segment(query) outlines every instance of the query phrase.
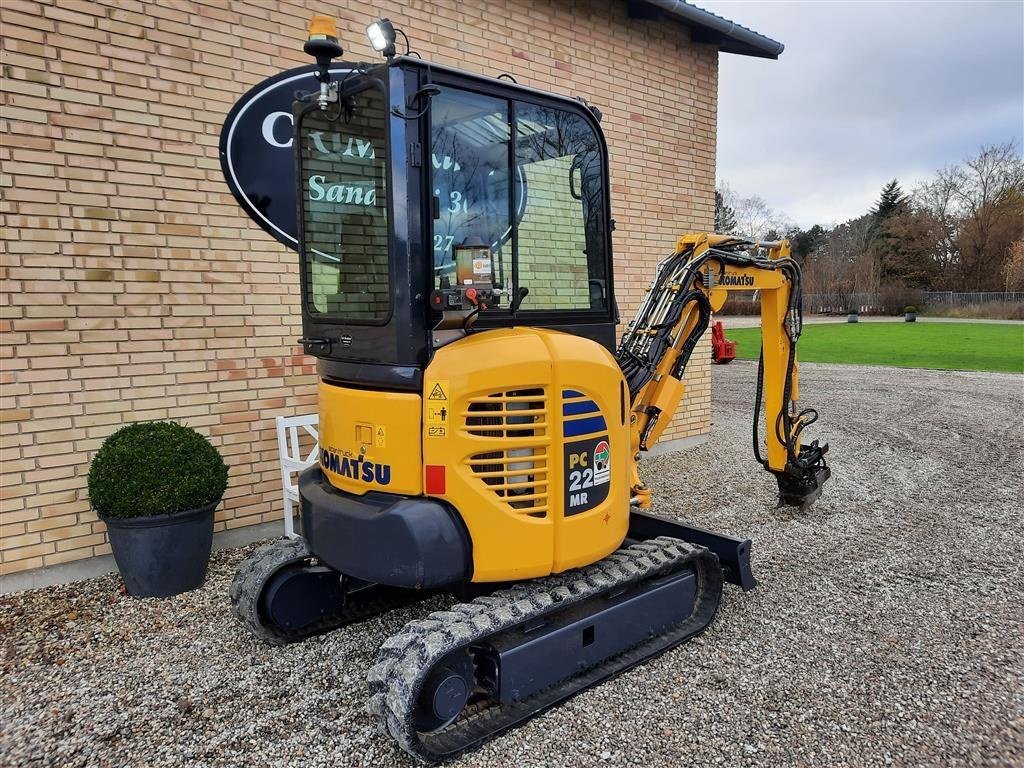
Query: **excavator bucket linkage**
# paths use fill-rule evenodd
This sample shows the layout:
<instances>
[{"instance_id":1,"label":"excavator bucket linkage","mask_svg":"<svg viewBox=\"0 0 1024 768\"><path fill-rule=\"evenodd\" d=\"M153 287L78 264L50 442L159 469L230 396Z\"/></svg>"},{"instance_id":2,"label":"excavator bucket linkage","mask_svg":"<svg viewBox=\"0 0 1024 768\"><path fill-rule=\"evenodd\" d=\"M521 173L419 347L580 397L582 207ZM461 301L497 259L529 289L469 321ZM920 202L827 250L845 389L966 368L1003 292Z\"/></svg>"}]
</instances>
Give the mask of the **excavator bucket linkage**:
<instances>
[{"instance_id":1,"label":"excavator bucket linkage","mask_svg":"<svg viewBox=\"0 0 1024 768\"><path fill-rule=\"evenodd\" d=\"M795 461L788 461L783 472L774 472L777 478L780 496L779 504L793 506L806 510L820 495L824 484L831 476L831 469L824 463L824 456L829 450L829 444L819 445L819 441L815 440L808 445L802 445Z\"/></svg>"}]
</instances>

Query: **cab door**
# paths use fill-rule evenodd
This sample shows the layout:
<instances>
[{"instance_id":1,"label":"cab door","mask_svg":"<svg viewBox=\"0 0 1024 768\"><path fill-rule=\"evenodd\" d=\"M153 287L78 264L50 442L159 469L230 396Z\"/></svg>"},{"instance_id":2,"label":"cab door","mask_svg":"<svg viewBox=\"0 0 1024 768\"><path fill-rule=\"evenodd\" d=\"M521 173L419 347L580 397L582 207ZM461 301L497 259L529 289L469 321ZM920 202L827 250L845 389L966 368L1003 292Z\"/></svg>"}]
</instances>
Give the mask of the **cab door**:
<instances>
[{"instance_id":1,"label":"cab door","mask_svg":"<svg viewBox=\"0 0 1024 768\"><path fill-rule=\"evenodd\" d=\"M304 352L319 357L321 375L341 382L414 389L420 384L418 368L425 362L426 342L423 314L425 303L421 290L414 290L408 246L410 221L407 190L410 183L406 126L391 116L392 100L404 101L403 72L382 66L370 73L344 79L337 103L322 111L315 102L295 102L295 151L299 206L300 275Z\"/></svg>"}]
</instances>

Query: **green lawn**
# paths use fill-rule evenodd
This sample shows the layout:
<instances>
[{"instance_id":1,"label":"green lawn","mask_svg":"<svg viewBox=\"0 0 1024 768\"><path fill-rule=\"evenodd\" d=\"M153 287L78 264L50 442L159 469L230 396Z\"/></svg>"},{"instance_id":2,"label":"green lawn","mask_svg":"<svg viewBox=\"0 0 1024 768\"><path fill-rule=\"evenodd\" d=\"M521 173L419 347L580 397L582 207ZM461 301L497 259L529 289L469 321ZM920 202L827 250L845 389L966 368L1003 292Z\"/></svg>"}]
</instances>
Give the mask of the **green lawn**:
<instances>
[{"instance_id":1,"label":"green lawn","mask_svg":"<svg viewBox=\"0 0 1024 768\"><path fill-rule=\"evenodd\" d=\"M806 324L797 349L800 361L893 366L901 367L1014 372L1024 372L1024 325L968 323L862 323ZM757 360L760 348L760 328L726 328L726 337L737 342L737 357Z\"/></svg>"}]
</instances>

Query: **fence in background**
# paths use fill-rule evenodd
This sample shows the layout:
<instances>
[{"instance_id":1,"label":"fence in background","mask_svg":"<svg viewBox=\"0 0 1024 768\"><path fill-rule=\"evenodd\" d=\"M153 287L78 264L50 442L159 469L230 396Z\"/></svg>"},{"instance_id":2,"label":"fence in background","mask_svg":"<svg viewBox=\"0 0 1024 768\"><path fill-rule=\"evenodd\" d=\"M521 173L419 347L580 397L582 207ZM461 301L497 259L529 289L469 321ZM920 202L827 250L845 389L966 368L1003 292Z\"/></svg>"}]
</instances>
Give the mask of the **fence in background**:
<instances>
[{"instance_id":1,"label":"fence in background","mask_svg":"<svg viewBox=\"0 0 1024 768\"><path fill-rule=\"evenodd\" d=\"M1024 292L924 292L925 304L941 304L955 306L961 306L991 303L1024 303Z\"/></svg>"},{"instance_id":2,"label":"fence in background","mask_svg":"<svg viewBox=\"0 0 1024 768\"><path fill-rule=\"evenodd\" d=\"M809 314L844 314L851 308L856 307L861 313L882 313L887 309L891 312L899 312L907 303L922 306L973 306L999 304L1024 304L1024 292L919 292L909 291L905 294L897 297L874 293L805 293L803 297L804 311ZM757 314L759 297L756 292L731 295L724 314Z\"/></svg>"},{"instance_id":3,"label":"fence in background","mask_svg":"<svg viewBox=\"0 0 1024 768\"><path fill-rule=\"evenodd\" d=\"M806 314L830 314L835 313L844 314L854 307L863 312L879 311L882 305L882 300L880 294L874 293L834 294L823 293L812 294L803 294L803 307Z\"/></svg>"}]
</instances>

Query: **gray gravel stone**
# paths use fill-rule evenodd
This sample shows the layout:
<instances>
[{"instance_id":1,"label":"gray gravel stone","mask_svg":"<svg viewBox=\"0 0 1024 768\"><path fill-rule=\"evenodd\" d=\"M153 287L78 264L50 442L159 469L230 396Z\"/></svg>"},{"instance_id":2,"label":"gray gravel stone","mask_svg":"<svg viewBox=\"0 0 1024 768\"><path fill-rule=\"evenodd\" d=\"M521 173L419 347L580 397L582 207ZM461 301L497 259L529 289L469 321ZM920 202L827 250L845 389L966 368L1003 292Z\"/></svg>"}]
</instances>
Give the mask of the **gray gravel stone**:
<instances>
[{"instance_id":1,"label":"gray gravel stone","mask_svg":"<svg viewBox=\"0 0 1024 768\"><path fill-rule=\"evenodd\" d=\"M655 490L656 510L703 526L752 537L757 590L747 594L728 587L717 621L699 638L572 700L459 761L465 766L715 765L1024 765L1024 550L1021 511L1024 506L1024 376L817 365L801 366L801 390L823 416L813 432L832 442L833 479L809 513L774 509L774 480L752 464L749 431L755 366L740 361L714 369L714 424L710 441L694 450L646 460L642 473ZM226 592L236 566L254 547L216 553L205 588L168 600L134 600L123 593L115 576L0 598L0 766L372 766L411 765L366 714L366 675L380 643L413 617L446 607L442 597L292 646L271 649L243 630L231 615Z\"/></svg>"}]
</instances>

